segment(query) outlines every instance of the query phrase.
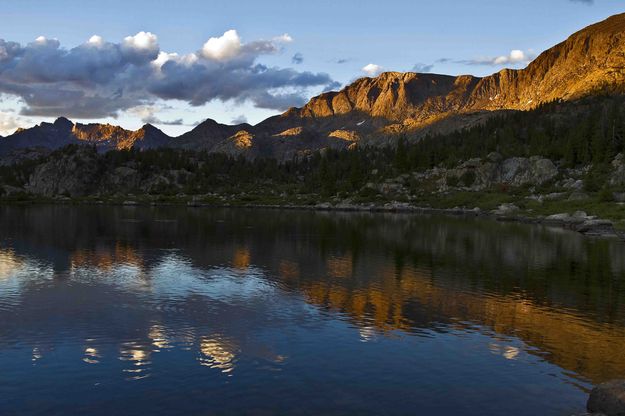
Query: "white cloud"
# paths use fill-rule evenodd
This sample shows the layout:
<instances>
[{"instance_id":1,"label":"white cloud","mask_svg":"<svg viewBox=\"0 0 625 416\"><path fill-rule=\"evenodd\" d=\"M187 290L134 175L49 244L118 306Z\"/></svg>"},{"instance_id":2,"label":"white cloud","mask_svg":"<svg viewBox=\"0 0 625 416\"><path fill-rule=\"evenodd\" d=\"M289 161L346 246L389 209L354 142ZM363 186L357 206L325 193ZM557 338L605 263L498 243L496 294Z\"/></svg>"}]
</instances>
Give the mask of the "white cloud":
<instances>
[{"instance_id":1,"label":"white cloud","mask_svg":"<svg viewBox=\"0 0 625 416\"><path fill-rule=\"evenodd\" d=\"M512 50L509 55L500 56L494 59L494 64L499 65L513 64L524 63L528 63L532 59L529 54L521 50Z\"/></svg>"},{"instance_id":2,"label":"white cloud","mask_svg":"<svg viewBox=\"0 0 625 416\"><path fill-rule=\"evenodd\" d=\"M227 60L233 58L239 54L242 48L242 42L236 30L228 30L220 37L211 37L203 46L201 52L203 57L219 61Z\"/></svg>"},{"instance_id":3,"label":"white cloud","mask_svg":"<svg viewBox=\"0 0 625 416\"><path fill-rule=\"evenodd\" d=\"M87 43L90 45L98 47L103 45L104 43L104 41L102 37L97 35L92 35L94 36L91 36Z\"/></svg>"},{"instance_id":4,"label":"white cloud","mask_svg":"<svg viewBox=\"0 0 625 416\"><path fill-rule=\"evenodd\" d=\"M133 36L129 36L125 38L123 43L126 47L135 49L140 50L154 50L159 48L158 43L157 36L149 32L142 31Z\"/></svg>"},{"instance_id":5,"label":"white cloud","mask_svg":"<svg viewBox=\"0 0 625 416\"><path fill-rule=\"evenodd\" d=\"M12 114L4 112L0 112L0 135L5 136L9 135L15 132L16 129L20 127L25 127L25 122L19 118L12 115Z\"/></svg>"},{"instance_id":6,"label":"white cloud","mask_svg":"<svg viewBox=\"0 0 625 416\"><path fill-rule=\"evenodd\" d=\"M273 40L277 42L288 43L289 43L293 42L293 38L288 34L286 33L274 38Z\"/></svg>"},{"instance_id":7,"label":"white cloud","mask_svg":"<svg viewBox=\"0 0 625 416\"><path fill-rule=\"evenodd\" d=\"M511 51L508 55L504 55L495 57L486 57L470 60L455 61L458 63L473 65L488 65L492 66L513 65L528 65L536 56L532 50L525 51L517 49Z\"/></svg>"},{"instance_id":8,"label":"white cloud","mask_svg":"<svg viewBox=\"0 0 625 416\"><path fill-rule=\"evenodd\" d=\"M369 76L373 77L378 75L385 69L381 66L376 64L370 63L362 68L361 70Z\"/></svg>"}]
</instances>

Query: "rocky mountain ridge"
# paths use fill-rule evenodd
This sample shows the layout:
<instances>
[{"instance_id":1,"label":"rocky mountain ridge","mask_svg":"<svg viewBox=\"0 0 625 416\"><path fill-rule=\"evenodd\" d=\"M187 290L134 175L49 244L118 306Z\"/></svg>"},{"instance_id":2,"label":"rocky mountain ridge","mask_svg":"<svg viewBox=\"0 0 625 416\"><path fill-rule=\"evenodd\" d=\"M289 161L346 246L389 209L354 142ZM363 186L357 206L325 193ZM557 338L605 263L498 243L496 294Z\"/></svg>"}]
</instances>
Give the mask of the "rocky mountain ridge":
<instances>
[{"instance_id":1,"label":"rocky mountain ridge","mask_svg":"<svg viewBox=\"0 0 625 416\"><path fill-rule=\"evenodd\" d=\"M143 149L167 146L172 138L148 123L136 131L126 130L121 127L108 124L100 124L96 123L88 124L74 123L66 118L60 117L52 123L43 122L38 125L28 129L18 129L13 135L0 139L0 154L27 148L40 148L55 149L71 144L91 144L103 151L118 149L116 150L135 148Z\"/></svg>"},{"instance_id":2,"label":"rocky mountain ridge","mask_svg":"<svg viewBox=\"0 0 625 416\"><path fill-rule=\"evenodd\" d=\"M429 132L445 132L473 125L501 111L524 111L555 101L569 101L599 93L621 94L625 92L625 14L620 14L588 27L574 34L563 42L545 51L523 70L504 69L484 78L467 75L455 76L430 74L387 72L373 78L361 78L337 92L327 92L313 98L302 108L292 108L280 115L269 118L254 126L248 124L226 125L208 119L180 137L172 138L149 124L134 132L113 125L73 123L63 117L52 123L44 123L29 129L22 129L10 136L0 139L0 154L27 147L58 148L71 143L90 143L102 150L137 148L171 147L241 155L252 158L266 156L287 159L329 147L347 148L359 144L387 144L391 138L400 134L417 138Z\"/></svg>"}]
</instances>

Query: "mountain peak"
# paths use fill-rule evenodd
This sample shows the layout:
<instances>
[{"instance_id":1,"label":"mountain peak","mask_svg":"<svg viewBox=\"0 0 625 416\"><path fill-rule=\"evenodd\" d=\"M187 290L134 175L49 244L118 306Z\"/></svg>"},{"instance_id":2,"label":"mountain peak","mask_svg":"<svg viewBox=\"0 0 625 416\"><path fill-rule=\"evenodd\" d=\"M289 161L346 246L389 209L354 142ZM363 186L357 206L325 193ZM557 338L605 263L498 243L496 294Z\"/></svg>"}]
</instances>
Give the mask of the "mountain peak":
<instances>
[{"instance_id":1,"label":"mountain peak","mask_svg":"<svg viewBox=\"0 0 625 416\"><path fill-rule=\"evenodd\" d=\"M148 132L152 132L156 131L160 132L162 131L150 123L146 123L138 130Z\"/></svg>"},{"instance_id":2,"label":"mountain peak","mask_svg":"<svg viewBox=\"0 0 625 416\"><path fill-rule=\"evenodd\" d=\"M58 128L65 129L71 129L74 125L74 123L67 118L65 117L58 117L53 123L54 126Z\"/></svg>"},{"instance_id":3,"label":"mountain peak","mask_svg":"<svg viewBox=\"0 0 625 416\"><path fill-rule=\"evenodd\" d=\"M169 145L194 150L219 151L226 139L233 138L250 145L236 148L278 157L331 145L347 147L360 140L366 144L386 144L389 137L405 134L411 137L419 137L429 132L447 131L467 127L501 111L526 111L552 101L569 101L601 93L625 93L625 12L582 29L559 44L543 52L524 69L503 69L485 78L468 75L456 76L409 72L384 72L375 77L362 77L338 91L326 92L314 97L301 108L291 108L282 114L271 117L254 126L245 123L237 126L221 124L209 118L173 141L159 129L147 123L134 133L120 127L98 124L75 124L63 117L2 139L23 147L35 144L57 147L70 143L93 143L104 149L146 148ZM244 135L235 135L244 129L254 140L242 140Z\"/></svg>"}]
</instances>

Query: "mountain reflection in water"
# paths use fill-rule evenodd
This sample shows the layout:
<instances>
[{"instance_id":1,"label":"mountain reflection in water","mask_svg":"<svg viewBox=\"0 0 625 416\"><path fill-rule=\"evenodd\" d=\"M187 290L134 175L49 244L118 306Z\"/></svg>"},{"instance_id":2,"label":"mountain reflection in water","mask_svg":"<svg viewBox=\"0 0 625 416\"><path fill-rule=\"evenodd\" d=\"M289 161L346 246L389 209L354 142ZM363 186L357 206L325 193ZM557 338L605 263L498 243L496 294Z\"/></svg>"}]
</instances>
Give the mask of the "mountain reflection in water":
<instances>
[{"instance_id":1,"label":"mountain reflection in water","mask_svg":"<svg viewBox=\"0 0 625 416\"><path fill-rule=\"evenodd\" d=\"M619 241L590 239L562 230L461 218L378 214L170 208L42 207L0 207L0 414L62 414L70 411L169 414L204 411L210 414L245 414L250 409L272 413L323 414L404 414L408 409L437 411L441 414L490 414L505 407L506 414L527 414L529 409L555 415L582 409L586 390L596 383L625 376L625 355L620 352L625 341L625 246ZM131 403L123 383L132 383L144 397ZM26 391L41 391L39 398L26 401ZM78 392L68 398L63 389Z\"/></svg>"}]
</instances>

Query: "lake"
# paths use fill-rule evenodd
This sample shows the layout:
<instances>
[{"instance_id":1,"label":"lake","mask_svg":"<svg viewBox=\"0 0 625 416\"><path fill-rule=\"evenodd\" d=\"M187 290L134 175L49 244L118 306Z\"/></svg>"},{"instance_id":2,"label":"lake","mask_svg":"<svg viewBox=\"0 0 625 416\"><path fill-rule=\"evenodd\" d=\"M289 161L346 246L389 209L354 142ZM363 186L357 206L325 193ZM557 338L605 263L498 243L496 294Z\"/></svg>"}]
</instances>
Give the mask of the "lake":
<instances>
[{"instance_id":1,"label":"lake","mask_svg":"<svg viewBox=\"0 0 625 416\"><path fill-rule=\"evenodd\" d=\"M596 383L625 377L625 244L615 240L593 239L560 229L458 217L417 215L171 207L49 206L0 206L0 415L400 415L567 415L583 411L588 392Z\"/></svg>"}]
</instances>

